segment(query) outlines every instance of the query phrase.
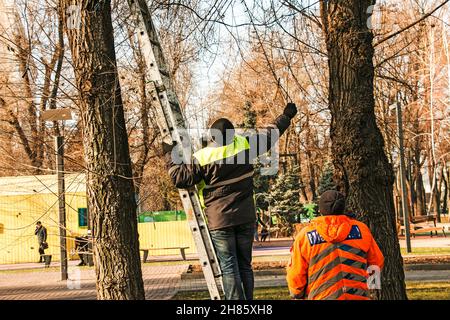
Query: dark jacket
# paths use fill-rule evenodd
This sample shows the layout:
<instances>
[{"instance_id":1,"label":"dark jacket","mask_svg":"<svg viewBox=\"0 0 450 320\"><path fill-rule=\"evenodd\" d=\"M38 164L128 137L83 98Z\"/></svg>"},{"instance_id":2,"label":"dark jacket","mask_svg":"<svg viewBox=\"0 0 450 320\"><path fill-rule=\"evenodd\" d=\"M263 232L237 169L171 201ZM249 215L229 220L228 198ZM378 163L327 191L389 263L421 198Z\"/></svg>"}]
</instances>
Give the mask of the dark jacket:
<instances>
[{"instance_id":1,"label":"dark jacket","mask_svg":"<svg viewBox=\"0 0 450 320\"><path fill-rule=\"evenodd\" d=\"M36 229L35 231L35 235L37 235L38 239L38 243L41 244L45 242L46 242L47 238L47 231L45 227L44 226L40 226L42 227Z\"/></svg>"},{"instance_id":2,"label":"dark jacket","mask_svg":"<svg viewBox=\"0 0 450 320\"><path fill-rule=\"evenodd\" d=\"M202 163L198 158L194 158L191 164L175 164L170 154L166 154L166 160L168 164L169 174L176 187L185 189L197 185L203 181L207 186L203 191L205 212L210 230L220 229L247 223L255 223L256 219L255 206L253 196L253 162L256 157L269 151L259 148L266 143L269 149L276 143L277 137L273 138L269 131L271 127L279 130L279 135L283 134L290 125L290 118L282 114L277 118L272 126L265 132L252 135L245 137L250 144L249 148L222 160L209 163ZM213 150L222 147L211 144L206 151ZM229 183L235 179L235 183Z\"/></svg>"}]
</instances>

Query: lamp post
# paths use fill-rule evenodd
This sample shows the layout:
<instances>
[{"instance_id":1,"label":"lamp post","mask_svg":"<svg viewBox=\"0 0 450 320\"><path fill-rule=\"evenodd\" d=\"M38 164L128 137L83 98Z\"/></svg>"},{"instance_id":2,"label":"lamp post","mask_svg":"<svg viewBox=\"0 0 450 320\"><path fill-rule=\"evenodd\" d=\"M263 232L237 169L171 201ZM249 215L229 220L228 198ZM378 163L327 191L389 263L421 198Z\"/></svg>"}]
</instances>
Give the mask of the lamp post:
<instances>
[{"instance_id":1,"label":"lamp post","mask_svg":"<svg viewBox=\"0 0 450 320\"><path fill-rule=\"evenodd\" d=\"M60 247L60 260L61 280L66 281L68 278L68 269L66 235L66 222L65 199L64 163L64 137L59 135L54 137L55 144L56 164L56 171L58 182L59 223ZM42 113L42 120L54 122L59 121L71 120L72 116L69 109L50 109L52 110L47 110Z\"/></svg>"},{"instance_id":2,"label":"lamp post","mask_svg":"<svg viewBox=\"0 0 450 320\"><path fill-rule=\"evenodd\" d=\"M408 206L408 202L406 182L405 156L404 151L404 141L403 130L402 113L402 109L400 101L400 94L397 94L397 100L396 104L392 105L389 110L396 109L397 123L397 129L399 148L400 175L401 193L401 198L403 218L404 223L405 233L407 252L411 254L411 247L410 228Z\"/></svg>"}]
</instances>

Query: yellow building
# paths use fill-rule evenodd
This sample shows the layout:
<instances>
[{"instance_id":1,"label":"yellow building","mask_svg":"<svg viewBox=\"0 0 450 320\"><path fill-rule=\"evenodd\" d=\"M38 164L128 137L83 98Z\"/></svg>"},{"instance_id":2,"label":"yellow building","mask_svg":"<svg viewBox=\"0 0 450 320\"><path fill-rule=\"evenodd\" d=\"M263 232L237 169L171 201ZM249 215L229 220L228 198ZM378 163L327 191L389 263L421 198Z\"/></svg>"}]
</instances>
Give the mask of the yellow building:
<instances>
[{"instance_id":1,"label":"yellow building","mask_svg":"<svg viewBox=\"0 0 450 320\"><path fill-rule=\"evenodd\" d=\"M49 247L45 252L52 255L52 261L59 261L59 228L58 201L57 192L58 188L56 175L41 175L35 176L0 177L0 264L37 262L39 258L37 238L34 234L36 222L40 220L47 229ZM185 246L190 247L185 253L196 253L195 246L186 220L182 221L156 222L147 222L139 223L138 227L140 244L141 248L159 248ZM86 205L86 190L84 174L70 174L65 176L66 196L66 212L67 246L68 254L71 259L79 258L73 254L74 244L74 236L87 234ZM168 255L177 254L177 250L153 250L150 255Z\"/></svg>"}]
</instances>

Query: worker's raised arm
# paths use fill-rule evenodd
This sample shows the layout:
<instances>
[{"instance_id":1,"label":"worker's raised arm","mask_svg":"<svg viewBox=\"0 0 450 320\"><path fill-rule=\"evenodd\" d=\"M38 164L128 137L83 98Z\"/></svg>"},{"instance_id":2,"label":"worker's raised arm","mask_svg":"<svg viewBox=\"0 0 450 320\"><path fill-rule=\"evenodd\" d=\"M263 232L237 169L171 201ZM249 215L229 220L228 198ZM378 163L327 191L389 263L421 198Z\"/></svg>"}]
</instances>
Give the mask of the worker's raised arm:
<instances>
[{"instance_id":1,"label":"worker's raised arm","mask_svg":"<svg viewBox=\"0 0 450 320\"><path fill-rule=\"evenodd\" d=\"M248 140L252 149L256 149L253 153L252 151L253 158L264 154L271 150L284 132L290 127L291 121L297 113L297 109L295 103L288 103L285 108L282 114L276 118L274 122L266 128L260 130L256 133L247 137Z\"/></svg>"},{"instance_id":2,"label":"worker's raised arm","mask_svg":"<svg viewBox=\"0 0 450 320\"><path fill-rule=\"evenodd\" d=\"M191 163L185 164L187 163L175 163L172 157L172 150L174 147L174 145L169 145L163 142L163 151L166 162L169 175L172 181L176 187L182 189L186 189L194 186L201 182L203 176L200 165L194 161Z\"/></svg>"}]
</instances>

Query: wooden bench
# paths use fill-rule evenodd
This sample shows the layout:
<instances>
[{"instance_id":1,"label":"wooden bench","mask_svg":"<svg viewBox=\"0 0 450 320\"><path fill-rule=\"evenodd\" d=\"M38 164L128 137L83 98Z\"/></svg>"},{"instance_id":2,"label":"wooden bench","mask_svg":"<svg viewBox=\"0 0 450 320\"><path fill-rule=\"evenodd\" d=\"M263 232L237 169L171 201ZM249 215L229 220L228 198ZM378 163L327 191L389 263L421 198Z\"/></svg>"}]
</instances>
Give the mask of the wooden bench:
<instances>
[{"instance_id":1,"label":"wooden bench","mask_svg":"<svg viewBox=\"0 0 450 320\"><path fill-rule=\"evenodd\" d=\"M186 260L186 257L185 250L189 248L190 247L168 247L164 248L150 248L140 249L140 251L143 251L143 261L144 263L147 262L149 251L153 250L180 250L180 253L183 260Z\"/></svg>"},{"instance_id":2,"label":"wooden bench","mask_svg":"<svg viewBox=\"0 0 450 320\"><path fill-rule=\"evenodd\" d=\"M445 238L446 236L445 227L437 227L437 217L434 215L428 215L424 216L413 217L410 222L410 234L414 236L420 233L430 232L431 237L433 237L433 231L437 237L438 231L442 231ZM403 222L403 218L399 218L399 233L403 234L405 228Z\"/></svg>"}]
</instances>

